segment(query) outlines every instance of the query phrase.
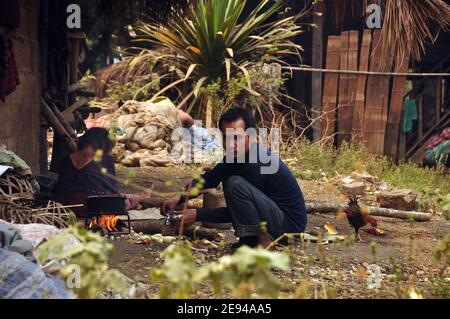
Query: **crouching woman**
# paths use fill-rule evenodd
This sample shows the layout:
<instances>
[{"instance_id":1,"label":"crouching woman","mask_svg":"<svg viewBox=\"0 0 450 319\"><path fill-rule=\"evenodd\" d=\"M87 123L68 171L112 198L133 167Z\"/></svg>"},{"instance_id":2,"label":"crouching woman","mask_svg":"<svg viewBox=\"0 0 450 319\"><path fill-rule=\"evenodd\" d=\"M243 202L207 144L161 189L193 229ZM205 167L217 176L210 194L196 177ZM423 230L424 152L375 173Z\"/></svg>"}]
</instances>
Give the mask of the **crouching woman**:
<instances>
[{"instance_id":1,"label":"crouching woman","mask_svg":"<svg viewBox=\"0 0 450 319\"><path fill-rule=\"evenodd\" d=\"M55 201L65 205L85 205L82 207L73 209L79 218L86 215L86 202L88 197L93 196L119 194L118 182L115 178L116 174L114 160L111 154L114 143L110 138L108 130L101 128L91 128L79 139L78 146L78 150L70 155L62 161L59 171L59 179L53 190L53 197ZM144 194L130 195L124 195L126 198L126 209L140 208L140 201L149 196L149 192Z\"/></svg>"}]
</instances>

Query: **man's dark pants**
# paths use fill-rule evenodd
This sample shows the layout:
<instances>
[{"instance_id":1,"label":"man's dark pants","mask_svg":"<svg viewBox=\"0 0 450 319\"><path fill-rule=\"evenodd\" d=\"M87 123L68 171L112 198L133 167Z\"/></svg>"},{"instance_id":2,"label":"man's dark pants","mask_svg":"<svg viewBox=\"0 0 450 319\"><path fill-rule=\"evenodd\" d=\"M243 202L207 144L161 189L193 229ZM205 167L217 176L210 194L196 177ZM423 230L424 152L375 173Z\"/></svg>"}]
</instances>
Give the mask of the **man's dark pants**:
<instances>
[{"instance_id":1,"label":"man's dark pants","mask_svg":"<svg viewBox=\"0 0 450 319\"><path fill-rule=\"evenodd\" d=\"M255 237L261 235L261 222L267 222L267 232L274 238L281 236L284 232L284 214L274 201L272 200L245 179L239 176L231 176L223 183L225 199L235 231L236 236L240 238Z\"/></svg>"}]
</instances>

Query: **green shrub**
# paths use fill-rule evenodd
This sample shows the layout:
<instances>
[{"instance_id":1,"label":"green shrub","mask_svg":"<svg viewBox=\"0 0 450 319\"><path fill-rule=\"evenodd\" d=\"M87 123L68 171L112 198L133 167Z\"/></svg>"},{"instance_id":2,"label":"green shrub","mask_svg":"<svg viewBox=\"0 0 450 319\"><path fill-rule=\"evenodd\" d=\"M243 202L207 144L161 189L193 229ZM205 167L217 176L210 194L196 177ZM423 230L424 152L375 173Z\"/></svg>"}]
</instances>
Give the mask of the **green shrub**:
<instances>
[{"instance_id":1,"label":"green shrub","mask_svg":"<svg viewBox=\"0 0 450 319\"><path fill-rule=\"evenodd\" d=\"M332 147L313 144L306 139L298 141L295 147L291 147L291 151L284 154L284 158L290 158L289 166L293 171L295 175L304 179L309 180L318 179L325 174L328 178L349 174L356 169L363 170L396 188L401 189L403 188L414 189L420 193L419 204L421 209L425 210L430 209L441 209L444 205L438 200L444 195L450 193L450 186L449 177L440 171L430 168L421 167L416 164L409 162L397 164L385 157L378 157L371 154L362 145L351 145L344 142L338 150Z\"/></svg>"}]
</instances>

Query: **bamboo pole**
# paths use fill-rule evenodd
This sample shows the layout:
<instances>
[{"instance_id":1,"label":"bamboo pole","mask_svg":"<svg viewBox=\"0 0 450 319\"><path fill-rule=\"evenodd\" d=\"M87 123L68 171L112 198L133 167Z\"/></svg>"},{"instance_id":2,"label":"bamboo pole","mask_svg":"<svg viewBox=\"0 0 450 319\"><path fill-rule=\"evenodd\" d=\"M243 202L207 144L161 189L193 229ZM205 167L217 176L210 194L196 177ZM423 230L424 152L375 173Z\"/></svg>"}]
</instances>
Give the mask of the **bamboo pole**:
<instances>
[{"instance_id":1,"label":"bamboo pole","mask_svg":"<svg viewBox=\"0 0 450 319\"><path fill-rule=\"evenodd\" d=\"M370 215L374 216L396 218L405 220L412 219L417 222L423 222L431 220L432 215L428 213L409 211L403 211L392 209L376 207L368 206L367 209ZM321 213L325 213L336 212L349 206L331 203L306 203L308 213L316 212Z\"/></svg>"},{"instance_id":2,"label":"bamboo pole","mask_svg":"<svg viewBox=\"0 0 450 319\"><path fill-rule=\"evenodd\" d=\"M347 70L327 69L316 68L304 67L283 67L281 68L293 71L317 72L325 73L346 74L368 75L387 76L395 76L418 77L450 77L450 73L415 73L393 72L386 72L364 71Z\"/></svg>"}]
</instances>

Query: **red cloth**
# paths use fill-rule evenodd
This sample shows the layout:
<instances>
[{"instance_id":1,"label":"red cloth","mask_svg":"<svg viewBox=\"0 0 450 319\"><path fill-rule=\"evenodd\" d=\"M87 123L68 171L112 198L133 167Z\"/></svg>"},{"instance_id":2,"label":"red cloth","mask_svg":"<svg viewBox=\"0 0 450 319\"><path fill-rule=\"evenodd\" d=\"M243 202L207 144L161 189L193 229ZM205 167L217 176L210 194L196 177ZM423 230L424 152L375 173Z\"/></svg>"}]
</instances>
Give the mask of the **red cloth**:
<instances>
[{"instance_id":1,"label":"red cloth","mask_svg":"<svg viewBox=\"0 0 450 319\"><path fill-rule=\"evenodd\" d=\"M450 139L450 127L446 127L440 134L436 134L431 137L427 144L426 149L427 150L431 149L439 145L445 141L446 139Z\"/></svg>"},{"instance_id":2,"label":"red cloth","mask_svg":"<svg viewBox=\"0 0 450 319\"><path fill-rule=\"evenodd\" d=\"M440 136L442 137L440 138L446 139L450 139L450 127L446 127L448 128L445 128L442 132Z\"/></svg>"},{"instance_id":3,"label":"red cloth","mask_svg":"<svg viewBox=\"0 0 450 319\"><path fill-rule=\"evenodd\" d=\"M13 52L11 36L11 29L6 27L0 27L0 99L4 102L6 96L14 92L16 88L20 83L19 76L16 63Z\"/></svg>"},{"instance_id":4,"label":"red cloth","mask_svg":"<svg viewBox=\"0 0 450 319\"><path fill-rule=\"evenodd\" d=\"M431 149L441 144L444 140L439 134L435 134L428 142L427 146L426 147L427 150Z\"/></svg>"}]
</instances>

